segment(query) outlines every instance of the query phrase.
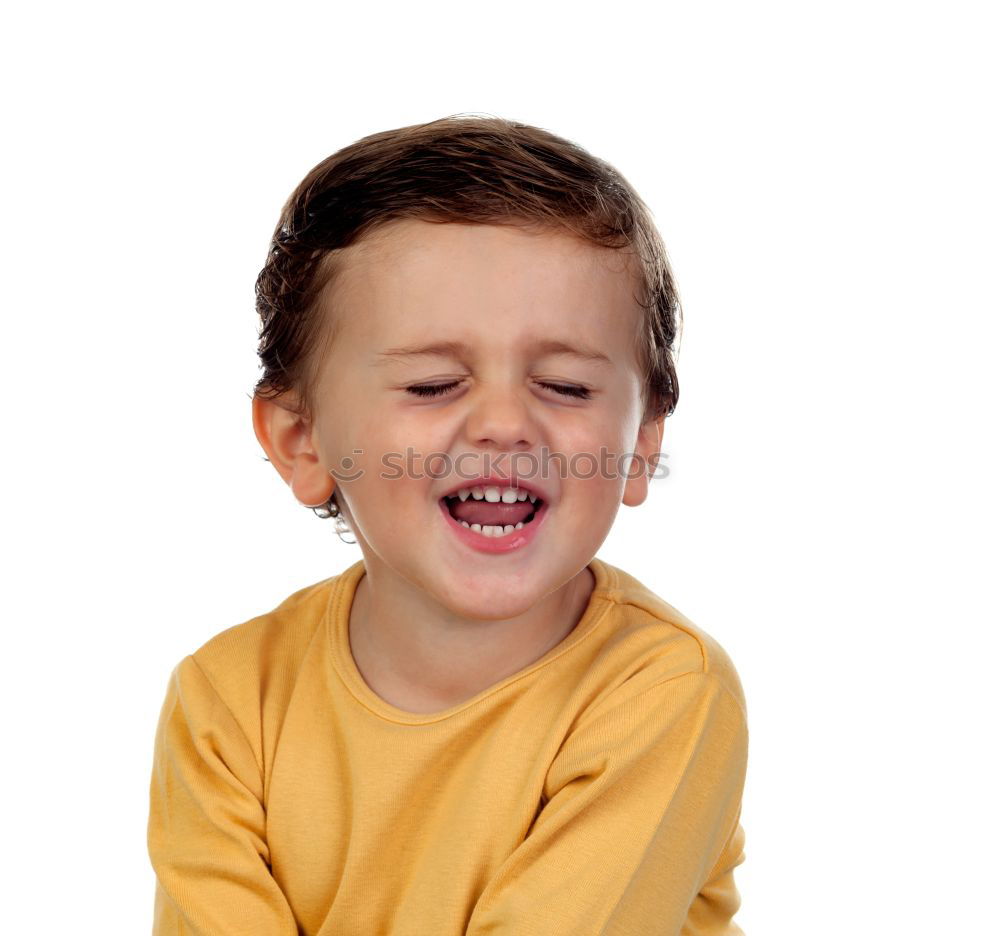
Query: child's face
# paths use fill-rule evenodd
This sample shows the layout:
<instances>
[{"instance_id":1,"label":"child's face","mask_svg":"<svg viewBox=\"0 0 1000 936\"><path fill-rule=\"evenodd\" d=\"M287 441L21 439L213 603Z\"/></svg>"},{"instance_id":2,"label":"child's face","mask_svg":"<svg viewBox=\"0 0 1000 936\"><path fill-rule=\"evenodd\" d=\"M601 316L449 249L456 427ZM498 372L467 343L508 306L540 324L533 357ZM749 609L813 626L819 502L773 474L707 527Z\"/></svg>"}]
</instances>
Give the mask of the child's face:
<instances>
[{"instance_id":1,"label":"child's face","mask_svg":"<svg viewBox=\"0 0 1000 936\"><path fill-rule=\"evenodd\" d=\"M376 582L397 575L451 612L465 618L502 619L523 613L582 571L606 537L621 503L636 505L645 498L648 464L620 458L623 452L650 458L659 449L662 419L642 425L642 378L633 340L643 315L632 295L636 285L621 256L560 233L531 233L510 227L405 221L392 223L349 250L345 268L324 299L339 329L320 371L310 443L330 491L335 476L338 499ZM544 506L525 527L499 538L487 538L454 520L442 498L486 473L521 478L543 497ZM304 474L302 502L315 503L323 498L318 474ZM446 343L465 345L464 350L404 355L396 351ZM563 471L554 459L546 476L539 456L544 451L577 457ZM601 353L606 361L552 351L547 341ZM440 395L422 397L408 387L447 385ZM590 398L563 394L552 386L590 388Z\"/></svg>"}]
</instances>

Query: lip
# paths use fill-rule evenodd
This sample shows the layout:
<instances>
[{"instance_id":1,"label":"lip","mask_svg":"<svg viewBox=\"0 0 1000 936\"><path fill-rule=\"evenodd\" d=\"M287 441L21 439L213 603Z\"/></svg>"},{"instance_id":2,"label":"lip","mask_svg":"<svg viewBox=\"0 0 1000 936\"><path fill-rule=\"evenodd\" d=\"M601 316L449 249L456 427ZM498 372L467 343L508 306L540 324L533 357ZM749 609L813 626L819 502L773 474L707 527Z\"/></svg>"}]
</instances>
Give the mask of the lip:
<instances>
[{"instance_id":1,"label":"lip","mask_svg":"<svg viewBox=\"0 0 1000 936\"><path fill-rule=\"evenodd\" d=\"M530 482L523 481L519 478L504 478L494 475L486 477L465 480L441 495L441 499L456 495L460 489L470 489L477 486L495 486L501 488L516 487L528 492L548 504L550 498L547 494Z\"/></svg>"},{"instance_id":2,"label":"lip","mask_svg":"<svg viewBox=\"0 0 1000 936\"><path fill-rule=\"evenodd\" d=\"M500 537L487 537L464 527L450 514L443 497L439 501L439 508L447 524L463 543L480 552L490 554L502 554L523 548L532 542L546 518L549 511L548 505L544 500L540 509L536 510L534 519L519 530L515 529L510 533Z\"/></svg>"}]
</instances>

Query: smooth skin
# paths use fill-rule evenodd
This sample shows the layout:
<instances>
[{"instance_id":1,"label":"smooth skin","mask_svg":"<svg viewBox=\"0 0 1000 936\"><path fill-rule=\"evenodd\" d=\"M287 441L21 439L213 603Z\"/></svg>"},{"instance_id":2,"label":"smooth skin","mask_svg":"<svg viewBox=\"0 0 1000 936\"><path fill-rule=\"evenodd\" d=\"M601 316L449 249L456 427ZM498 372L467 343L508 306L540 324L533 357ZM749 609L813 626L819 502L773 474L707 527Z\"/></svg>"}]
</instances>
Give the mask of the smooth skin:
<instances>
[{"instance_id":1,"label":"smooth skin","mask_svg":"<svg viewBox=\"0 0 1000 936\"><path fill-rule=\"evenodd\" d=\"M437 712L455 706L534 663L571 634L588 603L594 578L587 567L610 530L620 505L637 506L645 500L663 433L663 417L643 421L641 368L634 345L643 314L633 295L638 283L627 257L560 232L501 225L440 224L408 219L390 223L341 253L344 266L321 297L334 336L319 365L312 422L297 417L286 400L253 399L253 428L270 461L303 505L322 505L334 490L367 566L350 613L351 651L363 679L382 699L407 712ZM539 453L544 448L561 453L634 453L642 462L621 475L584 477L527 475L518 461L519 475L544 490L549 514L530 544L502 555L480 553L460 541L441 514L438 500L483 467L483 454ZM415 461L412 476L387 477L386 464L401 464L408 448L421 455L448 453L453 470L439 478L443 461ZM548 341L601 352L608 360L592 360L544 348ZM387 353L445 342L461 343L466 350L425 354ZM436 397L417 396L409 387L455 384ZM552 388L587 387L588 400ZM358 477L343 481L345 465Z\"/></svg>"}]
</instances>

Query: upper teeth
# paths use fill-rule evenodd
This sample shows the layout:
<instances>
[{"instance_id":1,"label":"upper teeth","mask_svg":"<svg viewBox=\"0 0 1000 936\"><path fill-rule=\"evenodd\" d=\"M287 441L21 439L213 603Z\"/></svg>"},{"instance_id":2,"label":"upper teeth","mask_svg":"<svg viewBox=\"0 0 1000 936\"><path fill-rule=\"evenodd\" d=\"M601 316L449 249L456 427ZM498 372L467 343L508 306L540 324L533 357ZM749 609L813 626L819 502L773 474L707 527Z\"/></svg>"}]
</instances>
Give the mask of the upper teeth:
<instances>
[{"instance_id":1,"label":"upper teeth","mask_svg":"<svg viewBox=\"0 0 1000 936\"><path fill-rule=\"evenodd\" d=\"M492 503L503 502L508 504L529 499L531 503L536 503L538 498L522 489L507 487L502 489L497 486L475 486L470 488L462 488L458 490L457 495L463 502L471 496L474 500L485 500Z\"/></svg>"}]
</instances>

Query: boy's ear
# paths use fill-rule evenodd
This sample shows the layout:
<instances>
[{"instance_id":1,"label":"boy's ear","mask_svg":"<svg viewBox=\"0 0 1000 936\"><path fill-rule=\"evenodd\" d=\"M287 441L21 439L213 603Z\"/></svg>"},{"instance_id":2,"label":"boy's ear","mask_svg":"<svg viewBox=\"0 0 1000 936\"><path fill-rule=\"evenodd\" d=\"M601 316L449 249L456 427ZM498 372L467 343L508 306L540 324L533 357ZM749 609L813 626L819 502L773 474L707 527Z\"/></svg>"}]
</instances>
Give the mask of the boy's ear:
<instances>
[{"instance_id":1,"label":"boy's ear","mask_svg":"<svg viewBox=\"0 0 1000 936\"><path fill-rule=\"evenodd\" d=\"M631 465L626 467L628 474L622 501L626 506L638 506L644 502L648 493L648 484L658 462L664 427L665 415L646 420L641 426L637 438L635 449L636 458L633 458Z\"/></svg>"},{"instance_id":2,"label":"boy's ear","mask_svg":"<svg viewBox=\"0 0 1000 936\"><path fill-rule=\"evenodd\" d=\"M313 444L311 425L279 399L267 399L256 396L252 400L252 421L255 434L269 460L300 503L307 506L318 506L328 501L335 486L335 481L325 469Z\"/></svg>"}]
</instances>

